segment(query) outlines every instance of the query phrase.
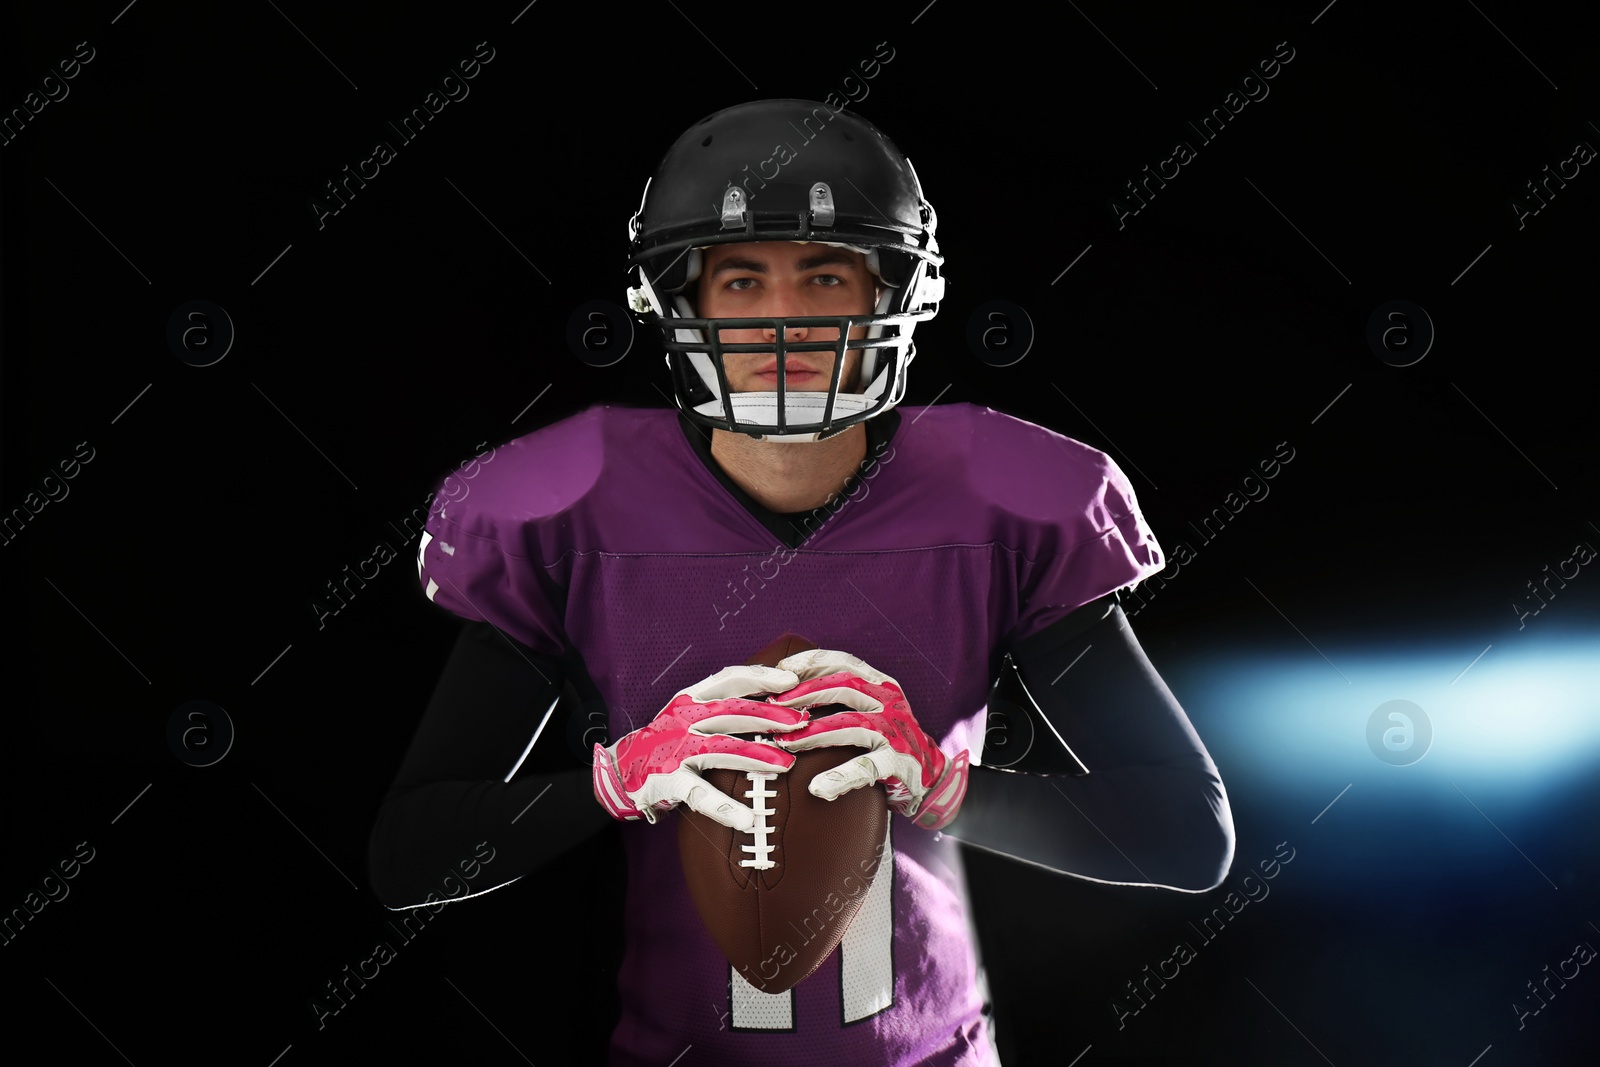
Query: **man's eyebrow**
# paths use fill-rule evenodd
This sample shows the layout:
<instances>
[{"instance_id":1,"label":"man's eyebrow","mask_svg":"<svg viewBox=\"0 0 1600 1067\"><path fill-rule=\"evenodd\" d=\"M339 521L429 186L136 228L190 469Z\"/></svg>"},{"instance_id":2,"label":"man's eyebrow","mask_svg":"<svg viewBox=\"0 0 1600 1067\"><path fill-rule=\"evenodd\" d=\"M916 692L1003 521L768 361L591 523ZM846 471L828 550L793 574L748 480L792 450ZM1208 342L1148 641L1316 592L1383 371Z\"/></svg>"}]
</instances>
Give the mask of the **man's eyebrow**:
<instances>
[{"instance_id":1,"label":"man's eyebrow","mask_svg":"<svg viewBox=\"0 0 1600 1067\"><path fill-rule=\"evenodd\" d=\"M843 250L828 250L803 258L796 263L796 270L802 272L826 265L857 266L857 261ZM711 272L711 276L715 277L729 271L740 271L759 274L767 274L767 266L763 261L739 256L730 256L719 263Z\"/></svg>"},{"instance_id":2,"label":"man's eyebrow","mask_svg":"<svg viewBox=\"0 0 1600 1067\"><path fill-rule=\"evenodd\" d=\"M834 249L801 259L796 265L797 271L806 271L819 266L834 264L852 266L857 265L857 260L843 250Z\"/></svg>"},{"instance_id":3,"label":"man's eyebrow","mask_svg":"<svg viewBox=\"0 0 1600 1067\"><path fill-rule=\"evenodd\" d=\"M731 271L743 271L753 273L766 273L767 269L764 263L757 260L735 256L731 256L721 261L711 272L712 277Z\"/></svg>"}]
</instances>

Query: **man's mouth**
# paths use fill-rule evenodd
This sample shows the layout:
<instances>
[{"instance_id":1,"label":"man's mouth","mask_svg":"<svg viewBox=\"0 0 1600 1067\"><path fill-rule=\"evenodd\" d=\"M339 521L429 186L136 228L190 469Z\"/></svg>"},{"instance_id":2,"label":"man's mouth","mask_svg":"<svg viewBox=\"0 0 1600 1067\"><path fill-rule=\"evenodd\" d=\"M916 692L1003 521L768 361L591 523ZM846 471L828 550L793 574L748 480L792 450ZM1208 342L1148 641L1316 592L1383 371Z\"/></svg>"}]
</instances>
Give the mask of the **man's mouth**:
<instances>
[{"instance_id":1,"label":"man's mouth","mask_svg":"<svg viewBox=\"0 0 1600 1067\"><path fill-rule=\"evenodd\" d=\"M820 373L803 366L790 363L787 368L785 375L785 387L813 382L823 377ZM778 379L777 365L775 361L767 367L755 373L757 378L775 387Z\"/></svg>"}]
</instances>

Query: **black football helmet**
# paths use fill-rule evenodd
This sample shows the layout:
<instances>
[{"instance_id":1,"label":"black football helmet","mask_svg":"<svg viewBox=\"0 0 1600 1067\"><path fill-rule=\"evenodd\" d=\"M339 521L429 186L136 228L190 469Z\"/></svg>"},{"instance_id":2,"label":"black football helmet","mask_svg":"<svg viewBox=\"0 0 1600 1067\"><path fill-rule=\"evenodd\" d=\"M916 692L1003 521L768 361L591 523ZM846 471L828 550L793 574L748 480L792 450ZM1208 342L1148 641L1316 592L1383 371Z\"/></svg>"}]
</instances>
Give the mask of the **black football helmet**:
<instances>
[{"instance_id":1,"label":"black football helmet","mask_svg":"<svg viewBox=\"0 0 1600 1067\"><path fill-rule=\"evenodd\" d=\"M856 114L813 101L778 99L739 104L703 118L676 140L646 184L640 207L629 222L630 272L637 271L637 286L628 288L629 304L645 323L661 328L678 407L697 424L778 441L820 441L888 410L904 398L915 323L935 316L945 288L935 235L936 220L909 160L880 130ZM864 255L882 290L872 315L698 319L692 301L706 248L723 242L808 241L849 248ZM777 392L730 393L722 353L772 351L778 361ZM785 390L785 352L834 351L833 375L827 392ZM774 343L721 344L719 329L773 328ZM846 349L861 349L860 394L840 392ZM838 341L786 341L788 328L838 328ZM868 326L863 338L849 337L853 326Z\"/></svg>"}]
</instances>

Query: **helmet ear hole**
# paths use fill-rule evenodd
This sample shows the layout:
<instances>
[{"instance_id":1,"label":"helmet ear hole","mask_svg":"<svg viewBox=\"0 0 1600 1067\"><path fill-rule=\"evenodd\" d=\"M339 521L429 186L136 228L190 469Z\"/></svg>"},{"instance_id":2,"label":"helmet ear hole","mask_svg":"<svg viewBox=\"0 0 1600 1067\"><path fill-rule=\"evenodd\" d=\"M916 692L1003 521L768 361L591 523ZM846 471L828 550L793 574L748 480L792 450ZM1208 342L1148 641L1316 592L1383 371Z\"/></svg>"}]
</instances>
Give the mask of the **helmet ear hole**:
<instances>
[{"instance_id":1,"label":"helmet ear hole","mask_svg":"<svg viewBox=\"0 0 1600 1067\"><path fill-rule=\"evenodd\" d=\"M682 291L691 283L697 280L700 272L702 254L700 248L690 248L680 252L658 268L653 265L649 268L654 287L662 294L676 294ZM655 259L659 262L662 256Z\"/></svg>"},{"instance_id":2,"label":"helmet ear hole","mask_svg":"<svg viewBox=\"0 0 1600 1067\"><path fill-rule=\"evenodd\" d=\"M878 264L881 278L886 284L896 288L904 287L920 261L915 257L888 249L879 249Z\"/></svg>"}]
</instances>

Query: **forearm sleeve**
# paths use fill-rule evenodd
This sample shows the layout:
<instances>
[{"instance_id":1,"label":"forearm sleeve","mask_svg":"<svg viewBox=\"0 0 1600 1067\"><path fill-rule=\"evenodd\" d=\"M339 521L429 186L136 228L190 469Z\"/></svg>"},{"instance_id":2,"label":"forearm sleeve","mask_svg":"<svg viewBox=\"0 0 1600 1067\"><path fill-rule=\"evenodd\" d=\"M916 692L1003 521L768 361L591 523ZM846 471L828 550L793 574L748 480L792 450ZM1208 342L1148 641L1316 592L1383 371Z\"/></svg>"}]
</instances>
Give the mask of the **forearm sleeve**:
<instances>
[{"instance_id":1,"label":"forearm sleeve","mask_svg":"<svg viewBox=\"0 0 1600 1067\"><path fill-rule=\"evenodd\" d=\"M507 781L524 756L539 724L563 694L564 662L536 652L483 622L466 624L439 679L405 759L383 801L369 839L369 871L375 894L387 908L420 906L431 892L435 899L459 899L462 866L492 855L466 889L467 896L499 887L531 873L612 823L593 797L590 769L572 758L570 769L522 770ZM566 723L552 715L539 742L565 749Z\"/></svg>"},{"instance_id":2,"label":"forearm sleeve","mask_svg":"<svg viewBox=\"0 0 1600 1067\"><path fill-rule=\"evenodd\" d=\"M945 832L966 843L1077 876L1110 883L1152 885L1194 892L1215 888L1227 874L1234 852L1234 829L1226 792L1216 767L1183 710L1144 653L1119 605L1111 598L1019 642L1010 650L1032 703L1046 721L1034 723L1033 744L1041 747L1039 762L1055 771L1072 761L1061 757L1062 741L1089 774L1019 773L1029 762L1023 759L1009 772L975 766L961 811Z\"/></svg>"}]
</instances>

